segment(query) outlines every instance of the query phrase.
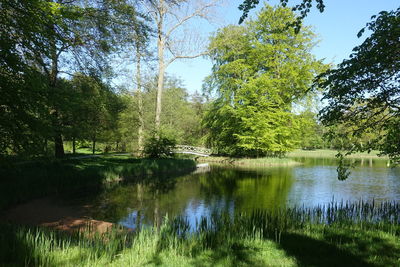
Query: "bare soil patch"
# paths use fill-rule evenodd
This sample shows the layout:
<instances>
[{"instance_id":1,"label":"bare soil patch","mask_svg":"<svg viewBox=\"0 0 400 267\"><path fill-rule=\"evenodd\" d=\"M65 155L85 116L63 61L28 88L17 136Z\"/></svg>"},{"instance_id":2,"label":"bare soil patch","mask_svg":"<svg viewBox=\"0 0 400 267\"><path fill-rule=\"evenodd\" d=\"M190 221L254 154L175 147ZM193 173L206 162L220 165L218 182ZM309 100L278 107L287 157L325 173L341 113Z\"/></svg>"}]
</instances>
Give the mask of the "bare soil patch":
<instances>
[{"instance_id":1,"label":"bare soil patch","mask_svg":"<svg viewBox=\"0 0 400 267\"><path fill-rule=\"evenodd\" d=\"M13 207L0 216L0 221L18 224L34 226L44 226L59 230L68 231L77 231L88 228L100 233L104 233L113 226L113 223L102 221L94 220L88 217L90 206L84 205L68 205L62 204L48 197L30 201L30 202Z\"/></svg>"}]
</instances>

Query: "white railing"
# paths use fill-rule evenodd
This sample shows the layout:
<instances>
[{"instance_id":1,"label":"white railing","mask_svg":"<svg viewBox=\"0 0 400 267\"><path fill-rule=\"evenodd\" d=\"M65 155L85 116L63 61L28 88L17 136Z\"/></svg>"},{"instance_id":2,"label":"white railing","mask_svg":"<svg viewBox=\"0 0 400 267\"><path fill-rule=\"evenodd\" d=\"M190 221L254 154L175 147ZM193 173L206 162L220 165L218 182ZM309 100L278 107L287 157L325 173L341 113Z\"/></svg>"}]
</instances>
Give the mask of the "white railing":
<instances>
[{"instance_id":1,"label":"white railing","mask_svg":"<svg viewBox=\"0 0 400 267\"><path fill-rule=\"evenodd\" d=\"M176 153L192 154L199 155L204 155L209 156L212 152L212 150L207 148L201 147L197 147L185 145L176 145L174 150L172 150Z\"/></svg>"}]
</instances>

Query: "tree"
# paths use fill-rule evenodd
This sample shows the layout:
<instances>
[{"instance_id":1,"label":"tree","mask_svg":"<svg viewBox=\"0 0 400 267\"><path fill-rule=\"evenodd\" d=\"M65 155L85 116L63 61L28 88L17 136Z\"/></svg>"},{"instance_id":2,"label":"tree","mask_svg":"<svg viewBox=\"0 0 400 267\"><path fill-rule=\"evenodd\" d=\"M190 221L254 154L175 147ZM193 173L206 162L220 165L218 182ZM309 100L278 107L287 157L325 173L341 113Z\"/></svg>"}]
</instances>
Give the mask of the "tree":
<instances>
[{"instance_id":1,"label":"tree","mask_svg":"<svg viewBox=\"0 0 400 267\"><path fill-rule=\"evenodd\" d=\"M300 137L300 148L305 149L319 149L324 148L325 145L323 141L323 136L325 129L317 119L318 113L313 112L310 110L305 110L298 115L298 119L301 120Z\"/></svg>"},{"instance_id":2,"label":"tree","mask_svg":"<svg viewBox=\"0 0 400 267\"><path fill-rule=\"evenodd\" d=\"M62 128L57 98L59 93L60 74L73 74L77 68L82 72L100 75L108 71L108 61L106 55L115 50L114 41L122 34L117 28L130 20L135 20L135 11L125 7L124 1L82 1L78 0L66 1L52 1L40 0L26 1L0 1L2 19L1 36L2 34L1 49L5 59L0 63L8 81L12 81L20 91L26 83L30 88L32 83L26 79L34 77L33 72L42 77L41 84L37 84L38 78L33 78L35 87L44 88L38 92L46 91L44 102L24 98L24 102L30 102L39 110L45 108L50 116L41 117L38 121L47 121L50 117L51 127L47 129L41 137L47 139L47 133L52 133L55 147L55 155L59 157L63 155ZM8 115L16 115L21 107L17 107L18 103L11 101L7 103ZM23 122L24 128L33 128L35 118L28 122L18 115L18 119ZM7 95L11 95L14 88L6 84L1 90L7 91ZM32 143L31 137L27 137L25 143ZM38 117L38 113L28 115L32 118ZM24 83L15 81L24 77ZM37 97L42 99L43 95Z\"/></svg>"},{"instance_id":3,"label":"tree","mask_svg":"<svg viewBox=\"0 0 400 267\"><path fill-rule=\"evenodd\" d=\"M144 128L145 128L143 100L142 79L142 62L147 59L144 57L150 57L151 53L150 53L148 48L151 32L151 28L147 26L144 22L140 23L136 23L134 26L134 30L133 41L135 50L136 66L136 73L135 77L136 83L136 94L138 110L138 118L139 122L138 129L138 148L139 154L142 154L144 143ZM144 19L147 21L147 18Z\"/></svg>"},{"instance_id":4,"label":"tree","mask_svg":"<svg viewBox=\"0 0 400 267\"><path fill-rule=\"evenodd\" d=\"M189 95L183 86L181 80L167 75L165 78L165 83L163 95L163 111L161 115L161 120L160 131L164 137L176 140L177 144L197 145L201 144L202 139L201 128L202 103L197 103L191 100ZM131 145L132 148L136 149L138 145L136 142L138 133L137 130L140 124L137 102L138 94L133 94L125 93L123 98L126 105L126 109L122 111L119 117L119 130L123 138L123 142ZM152 138L154 135L155 123L154 119L157 93L157 77L153 77L148 79L148 81L143 83L143 94L142 92L143 104L144 136Z\"/></svg>"},{"instance_id":5,"label":"tree","mask_svg":"<svg viewBox=\"0 0 400 267\"><path fill-rule=\"evenodd\" d=\"M143 47L144 43L141 39L137 38L136 38L135 42L136 52L136 78L137 90L136 90L138 102L139 127L138 128L138 149L139 153L141 153L143 149L144 122L143 113L143 106L142 87L142 83L141 64ZM135 32L137 37L144 36L140 34L140 29L137 27L135 27Z\"/></svg>"},{"instance_id":6,"label":"tree","mask_svg":"<svg viewBox=\"0 0 400 267\"><path fill-rule=\"evenodd\" d=\"M325 89L324 98L328 103L320 114L323 123L328 126L333 126L339 124L344 126L342 132L338 133L331 132L331 138L335 138L340 134L359 138L365 134L374 133L368 143L354 143L349 152L360 151L368 151L374 148L379 148L382 153L387 155L393 159L399 161L400 155L400 89L399 85L400 79L400 8L394 11L382 12L377 16L373 16L371 21L358 33L360 37L367 28L373 33L360 45L354 48L350 58L344 61L335 69L326 72L319 77L316 84Z\"/></svg>"},{"instance_id":7,"label":"tree","mask_svg":"<svg viewBox=\"0 0 400 267\"><path fill-rule=\"evenodd\" d=\"M43 138L50 130L48 122L48 111L46 105L48 97L48 85L45 76L31 63L34 59L36 54L43 54L48 53L48 45L44 41L49 34L43 26L49 24L49 16L47 16L51 9L50 3L38 0L28 1L3 1L0 4L0 54L0 154L36 155L42 153L44 146Z\"/></svg>"},{"instance_id":8,"label":"tree","mask_svg":"<svg viewBox=\"0 0 400 267\"><path fill-rule=\"evenodd\" d=\"M164 86L165 69L174 61L180 59L190 59L205 55L205 51L198 52L203 48L198 46L200 41L191 34L188 30L182 34L182 28L194 19L208 19L208 14L219 0L213 0L205 2L201 1L195 1L181 0L175 1L157 0L155 1L149 1L149 5L150 13L156 24L157 32L156 36L157 40L158 68L157 94L155 118L155 124L156 130L160 130L161 120L162 94Z\"/></svg>"},{"instance_id":9,"label":"tree","mask_svg":"<svg viewBox=\"0 0 400 267\"><path fill-rule=\"evenodd\" d=\"M296 18L293 12L286 8L273 8L266 5L259 14L256 20L250 21L243 26L229 26L222 29L212 38L210 49L211 57L214 62L213 73L204 87L216 91L217 97L205 118L205 125L209 130L208 142L222 154L256 156L263 155L280 155L293 148L298 144L301 121L293 112L293 103L306 95L314 77L322 70L323 64L312 56L310 51L314 44L312 31L306 28L296 34L294 29L286 27L287 24L293 22Z\"/></svg>"},{"instance_id":10,"label":"tree","mask_svg":"<svg viewBox=\"0 0 400 267\"><path fill-rule=\"evenodd\" d=\"M116 138L118 117L123 108L122 100L114 93L108 85L103 82L97 77L89 76L81 74L76 74L70 82L72 87L69 91L73 94L68 98L74 103L69 103L69 106L60 110L63 126L72 128L71 132L72 142L76 139L85 140L90 140L92 143L92 152L95 153L96 146L96 142L105 140L109 142ZM69 117L73 119L64 120Z\"/></svg>"}]
</instances>

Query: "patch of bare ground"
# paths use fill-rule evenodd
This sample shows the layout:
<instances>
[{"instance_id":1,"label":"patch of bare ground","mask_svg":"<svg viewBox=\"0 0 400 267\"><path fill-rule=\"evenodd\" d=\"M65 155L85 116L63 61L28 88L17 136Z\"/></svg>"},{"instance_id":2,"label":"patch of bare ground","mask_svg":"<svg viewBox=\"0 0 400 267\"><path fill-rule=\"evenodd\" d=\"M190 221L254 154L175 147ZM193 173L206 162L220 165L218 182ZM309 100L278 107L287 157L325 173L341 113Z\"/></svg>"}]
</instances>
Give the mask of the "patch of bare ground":
<instances>
[{"instance_id":1,"label":"patch of bare ground","mask_svg":"<svg viewBox=\"0 0 400 267\"><path fill-rule=\"evenodd\" d=\"M30 201L30 202L16 206L4 212L0 217L0 222L6 222L16 224L35 226L44 226L59 230L71 232L89 229L99 233L106 233L114 224L109 222L94 220L88 217L90 206L84 205L79 206L75 205L74 206L62 204L49 197Z\"/></svg>"}]
</instances>

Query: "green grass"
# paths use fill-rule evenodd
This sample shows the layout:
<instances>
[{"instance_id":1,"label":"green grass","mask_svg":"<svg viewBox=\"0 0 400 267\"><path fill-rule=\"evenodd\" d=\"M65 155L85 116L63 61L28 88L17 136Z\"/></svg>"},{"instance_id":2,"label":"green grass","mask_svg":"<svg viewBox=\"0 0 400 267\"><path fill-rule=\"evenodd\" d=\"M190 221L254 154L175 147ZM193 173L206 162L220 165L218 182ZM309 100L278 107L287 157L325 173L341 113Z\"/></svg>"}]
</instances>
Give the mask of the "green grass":
<instances>
[{"instance_id":1,"label":"green grass","mask_svg":"<svg viewBox=\"0 0 400 267\"><path fill-rule=\"evenodd\" d=\"M266 157L262 158L233 158L227 157L211 156L209 157L201 157L197 160L203 162L211 162L216 163L229 164L241 166L250 166L254 167L261 166L290 166L302 164L289 158Z\"/></svg>"},{"instance_id":2,"label":"green grass","mask_svg":"<svg viewBox=\"0 0 400 267\"><path fill-rule=\"evenodd\" d=\"M92 154L92 145L91 143L84 146L76 146L76 154L85 155ZM72 155L73 148L72 146L72 142L70 141L64 141L64 150L67 156L68 155ZM105 149L107 144L99 142L99 143L96 144L95 153L96 154L104 154ZM120 152L119 151L115 151L115 147L111 147L108 153L116 152Z\"/></svg>"},{"instance_id":3,"label":"green grass","mask_svg":"<svg viewBox=\"0 0 400 267\"><path fill-rule=\"evenodd\" d=\"M66 194L77 192L98 192L105 184L116 181L138 181L145 180L149 177L168 173L172 176L195 169L195 162L191 160L179 159L142 159L132 158L128 156L104 156L93 158L58 160L40 160L24 162L2 162L0 169L0 210L15 204L21 203L34 198L51 195Z\"/></svg>"},{"instance_id":4,"label":"green grass","mask_svg":"<svg viewBox=\"0 0 400 267\"><path fill-rule=\"evenodd\" d=\"M145 228L135 233L131 233L116 229L107 233L103 236L84 233L68 234L41 228L30 228L6 225L0 226L0 263L5 265L60 266L233 266L400 266L400 242L400 205L394 202L379 204L358 202L335 204L307 209L303 208L293 208L271 213L267 211L255 211L249 214L238 214L234 216L224 213L201 218L194 230L190 228L186 219L181 217L170 220L166 219L160 228Z\"/></svg>"},{"instance_id":5,"label":"green grass","mask_svg":"<svg viewBox=\"0 0 400 267\"><path fill-rule=\"evenodd\" d=\"M335 158L335 157L338 152L339 151L334 150L318 149L316 150L297 150L287 153L287 157L291 158L296 157L306 157L325 158ZM347 156L345 157L359 159L365 158L384 159L388 160L388 157L384 156L380 157L378 156L379 152L380 151L372 151L369 153L366 152L362 153L355 153Z\"/></svg>"},{"instance_id":6,"label":"green grass","mask_svg":"<svg viewBox=\"0 0 400 267\"><path fill-rule=\"evenodd\" d=\"M201 162L211 162L216 163L236 165L245 167L272 166L293 166L303 164L295 160L297 158L319 158L336 159L336 154L339 152L335 150L320 149L315 150L297 150L287 153L286 157L281 158L277 157L250 158L237 158L218 156L203 157L199 157L197 160ZM369 153L354 153L345 157L354 160L371 159L375 160L376 159L389 160L387 156L378 157L379 151L372 151Z\"/></svg>"}]
</instances>

